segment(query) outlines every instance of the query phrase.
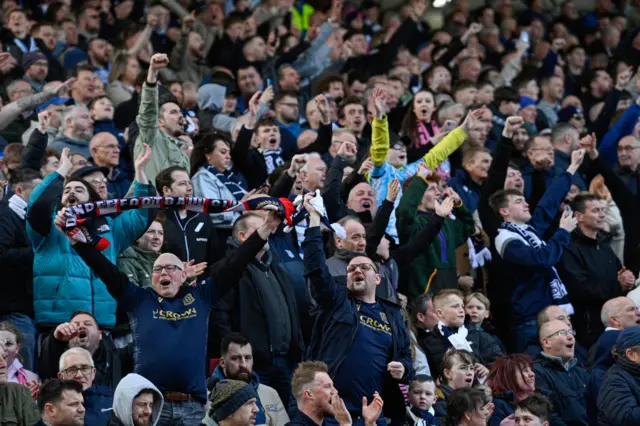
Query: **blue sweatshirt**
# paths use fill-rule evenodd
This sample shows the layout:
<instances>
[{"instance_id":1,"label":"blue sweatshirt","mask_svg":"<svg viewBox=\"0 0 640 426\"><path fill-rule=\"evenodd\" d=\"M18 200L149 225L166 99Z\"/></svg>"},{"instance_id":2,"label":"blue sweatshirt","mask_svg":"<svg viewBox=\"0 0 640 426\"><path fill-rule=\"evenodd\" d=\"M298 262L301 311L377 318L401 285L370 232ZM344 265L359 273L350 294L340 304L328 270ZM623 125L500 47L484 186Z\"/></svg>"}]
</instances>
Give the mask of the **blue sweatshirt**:
<instances>
[{"instance_id":1,"label":"blue sweatshirt","mask_svg":"<svg viewBox=\"0 0 640 426\"><path fill-rule=\"evenodd\" d=\"M133 336L134 358L134 372L143 376L153 383L163 392L176 392L189 394L205 402L207 397L206 388L206 377L202 370L206 360L209 313L216 299L216 291L212 280L194 287L182 286L175 297L169 299L161 297L151 288L143 289L134 284L96 249L85 244L78 243L73 247L79 255L105 284L109 292L123 309L128 313Z\"/></svg>"}]
</instances>

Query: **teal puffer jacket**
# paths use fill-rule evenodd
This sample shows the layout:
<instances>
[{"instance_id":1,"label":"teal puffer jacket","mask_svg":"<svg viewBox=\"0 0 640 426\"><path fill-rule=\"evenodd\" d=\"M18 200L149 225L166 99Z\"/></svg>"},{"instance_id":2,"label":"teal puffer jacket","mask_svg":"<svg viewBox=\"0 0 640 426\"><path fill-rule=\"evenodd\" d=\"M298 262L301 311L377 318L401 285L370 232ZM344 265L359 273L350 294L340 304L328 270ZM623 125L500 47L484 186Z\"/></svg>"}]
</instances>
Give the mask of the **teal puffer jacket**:
<instances>
[{"instance_id":1,"label":"teal puffer jacket","mask_svg":"<svg viewBox=\"0 0 640 426\"><path fill-rule=\"evenodd\" d=\"M34 255L33 288L35 319L37 324L55 325L68 321L75 311L82 310L92 313L96 318L100 326L114 326L116 322L116 302L108 292L103 282L97 278L71 246L66 237L55 228L54 221L63 190L64 178L55 171L46 177L32 192L27 208L27 232L33 244ZM102 254L115 264L117 256L130 246L145 232L155 216L156 211L152 209L139 209L124 212L113 217L99 218L96 232L111 243ZM150 185L145 185L135 182L134 189L135 196L155 195L155 189Z\"/></svg>"}]
</instances>

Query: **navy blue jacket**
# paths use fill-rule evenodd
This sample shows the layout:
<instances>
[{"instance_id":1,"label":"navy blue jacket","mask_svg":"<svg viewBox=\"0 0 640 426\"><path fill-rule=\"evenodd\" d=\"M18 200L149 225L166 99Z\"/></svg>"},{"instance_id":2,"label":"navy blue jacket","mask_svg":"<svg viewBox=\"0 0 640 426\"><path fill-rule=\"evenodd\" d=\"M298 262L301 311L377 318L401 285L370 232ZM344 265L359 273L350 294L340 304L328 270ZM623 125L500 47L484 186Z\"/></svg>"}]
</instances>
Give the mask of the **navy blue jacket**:
<instances>
[{"instance_id":1,"label":"navy blue jacket","mask_svg":"<svg viewBox=\"0 0 640 426\"><path fill-rule=\"evenodd\" d=\"M597 406L598 396L607 371L613 366L615 361L611 352L612 349L615 344L620 332L619 330L608 330L602 334L594 346L595 350L595 355L594 364L588 379L586 392L587 408L590 425L594 426L598 426L598 411Z\"/></svg>"},{"instance_id":2,"label":"navy blue jacket","mask_svg":"<svg viewBox=\"0 0 640 426\"><path fill-rule=\"evenodd\" d=\"M455 173L453 177L449 180L448 185L454 189L459 195L463 202L463 205L472 213L476 211L478 207L478 203L481 195L481 187L471 179L470 175L463 169L458 169Z\"/></svg>"},{"instance_id":3,"label":"navy blue jacket","mask_svg":"<svg viewBox=\"0 0 640 426\"><path fill-rule=\"evenodd\" d=\"M113 398L114 394L112 389L104 385L95 384L83 392L84 404L86 410L84 422L85 426L105 426L109 420L110 410L113 405Z\"/></svg>"},{"instance_id":4,"label":"navy blue jacket","mask_svg":"<svg viewBox=\"0 0 640 426\"><path fill-rule=\"evenodd\" d=\"M506 418L514 413L514 408L517 402L515 393L511 391L508 391L500 394L494 394L492 401L495 407L493 414L489 421L488 426L500 426L500 423ZM552 426L565 425L556 411L551 414L550 424ZM550 397L550 391L544 389L535 391L538 394L546 397Z\"/></svg>"},{"instance_id":5,"label":"navy blue jacket","mask_svg":"<svg viewBox=\"0 0 640 426\"><path fill-rule=\"evenodd\" d=\"M541 354L534 362L534 369L537 388L548 389L551 391L550 398L556 411L560 414L562 421L568 426L587 426L588 422L586 405L585 392L588 374L585 369L576 365L567 369L557 360L548 358Z\"/></svg>"},{"instance_id":6,"label":"navy blue jacket","mask_svg":"<svg viewBox=\"0 0 640 426\"><path fill-rule=\"evenodd\" d=\"M598 398L598 422L599 426L634 426L640 425L640 370L637 364L630 367L618 361L609 370L606 374ZM632 364L628 360L627 363Z\"/></svg>"},{"instance_id":7,"label":"navy blue jacket","mask_svg":"<svg viewBox=\"0 0 640 426\"><path fill-rule=\"evenodd\" d=\"M524 182L524 195L527 201L531 200L533 193L533 174L535 170L531 163L527 163L521 170L522 175ZM545 188L549 188L553 182L556 175L556 169L554 168L544 170ZM571 177L572 181L573 179L572 175Z\"/></svg>"},{"instance_id":8,"label":"navy blue jacket","mask_svg":"<svg viewBox=\"0 0 640 426\"><path fill-rule=\"evenodd\" d=\"M549 281L550 268L556 265L561 258L563 251L570 243L570 234L563 229L558 229L542 250L535 250L516 239L511 239L510 233L501 229L495 240L495 248L502 259L501 266L501 277L510 296L511 305L510 314L512 322L517 324L536 319L537 312L553 303ZM552 185L548 187L533 213L529 225L536 229L538 235L540 239L554 222L561 203L569 191L571 184L572 175L566 172L556 178Z\"/></svg>"},{"instance_id":9,"label":"navy blue jacket","mask_svg":"<svg viewBox=\"0 0 640 426\"><path fill-rule=\"evenodd\" d=\"M303 244L305 269L305 275L310 282L311 290L319 309L313 331L307 358L324 361L328 365L330 377L335 377L350 349L348 342L353 342L359 322L357 315L356 299L350 296L347 287L338 283L329 273L323 248L323 241L319 226L307 229ZM399 382L409 383L412 375L412 367L410 341L399 306L379 298L377 301L385 312L392 330L393 342L391 361L401 362L405 368L405 375ZM397 382L387 373L383 379L384 383L385 414L387 417L404 418L405 412L404 399Z\"/></svg>"}]
</instances>

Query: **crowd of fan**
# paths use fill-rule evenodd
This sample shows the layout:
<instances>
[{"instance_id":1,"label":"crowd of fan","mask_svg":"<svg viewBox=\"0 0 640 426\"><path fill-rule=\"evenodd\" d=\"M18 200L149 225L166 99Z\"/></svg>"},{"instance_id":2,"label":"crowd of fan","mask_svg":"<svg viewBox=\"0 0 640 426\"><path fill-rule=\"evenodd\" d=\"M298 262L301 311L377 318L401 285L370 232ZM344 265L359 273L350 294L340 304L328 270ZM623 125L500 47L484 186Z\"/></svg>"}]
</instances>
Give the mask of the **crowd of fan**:
<instances>
[{"instance_id":1,"label":"crowd of fan","mask_svg":"<svg viewBox=\"0 0 640 426\"><path fill-rule=\"evenodd\" d=\"M89 426L409 425L486 426L640 426L640 0L597 0L593 10L579 12L575 0L498 0L472 11L467 0L454 0L437 10L424 0L402 2L271 0L47 1L1 0L0 71L4 92L0 112L0 166L0 425ZM223 211L171 208L138 208L91 216L69 230L67 209L84 203L145 196L219 199L242 209ZM438 29L428 25L440 11L445 18Z\"/></svg>"}]
</instances>

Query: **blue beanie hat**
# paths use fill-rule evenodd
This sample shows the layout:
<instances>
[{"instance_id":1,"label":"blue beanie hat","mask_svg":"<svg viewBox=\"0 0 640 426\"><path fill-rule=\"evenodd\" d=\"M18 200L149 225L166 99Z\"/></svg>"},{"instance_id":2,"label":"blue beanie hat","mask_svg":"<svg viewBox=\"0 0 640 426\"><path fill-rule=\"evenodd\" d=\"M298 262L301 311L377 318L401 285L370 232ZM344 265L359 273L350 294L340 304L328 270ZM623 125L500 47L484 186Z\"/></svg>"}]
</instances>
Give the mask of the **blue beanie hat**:
<instances>
[{"instance_id":1,"label":"blue beanie hat","mask_svg":"<svg viewBox=\"0 0 640 426\"><path fill-rule=\"evenodd\" d=\"M79 49L71 49L64 54L63 63L64 69L72 69L76 67L80 63L88 60L88 56L83 50Z\"/></svg>"},{"instance_id":2,"label":"blue beanie hat","mask_svg":"<svg viewBox=\"0 0 640 426\"><path fill-rule=\"evenodd\" d=\"M523 109L529 106L534 106L536 105L536 101L531 98L527 96L520 96L520 109Z\"/></svg>"},{"instance_id":3,"label":"blue beanie hat","mask_svg":"<svg viewBox=\"0 0 640 426\"><path fill-rule=\"evenodd\" d=\"M640 326L633 326L624 329L620 333L616 342L615 348L617 353L622 356L626 351L626 350L640 345Z\"/></svg>"}]
</instances>

